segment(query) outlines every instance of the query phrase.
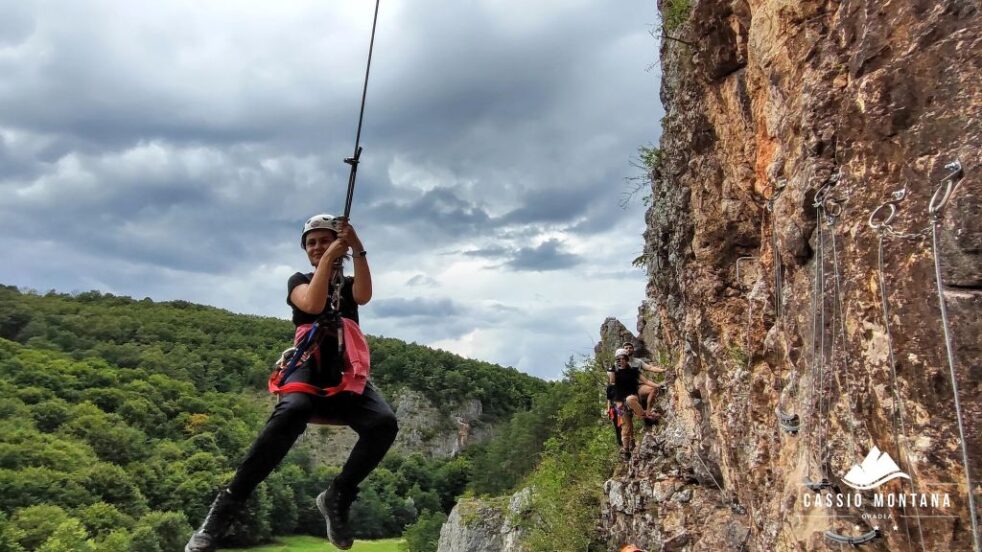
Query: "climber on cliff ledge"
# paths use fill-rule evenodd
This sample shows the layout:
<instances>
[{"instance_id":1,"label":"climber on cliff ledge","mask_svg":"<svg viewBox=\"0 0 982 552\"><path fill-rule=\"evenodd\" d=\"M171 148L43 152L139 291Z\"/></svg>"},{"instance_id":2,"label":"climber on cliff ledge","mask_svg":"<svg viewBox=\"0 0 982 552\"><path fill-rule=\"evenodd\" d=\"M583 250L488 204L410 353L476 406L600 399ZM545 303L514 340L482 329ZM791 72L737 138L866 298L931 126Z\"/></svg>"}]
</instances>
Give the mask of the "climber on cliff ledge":
<instances>
[{"instance_id":1,"label":"climber on cliff ledge","mask_svg":"<svg viewBox=\"0 0 982 552\"><path fill-rule=\"evenodd\" d=\"M615 351L615 365L614 370L608 372L608 390L617 407L620 416L621 428L621 446L622 454L625 460L629 459L634 445L633 418L632 414L644 419L646 415L640 404L639 395L640 386L647 385L653 388L658 385L643 376L641 366L631 366L629 362L629 356L626 349L622 348Z\"/></svg>"},{"instance_id":2,"label":"climber on cliff ledge","mask_svg":"<svg viewBox=\"0 0 982 552\"><path fill-rule=\"evenodd\" d=\"M660 417L655 407L655 402L659 391L663 386L656 383L651 385L647 384L640 385L638 395L642 405L645 409L645 414L644 418L646 425L651 425ZM622 348L627 352L629 365L647 372L664 374L666 369L652 365L638 358L634 358L635 348L633 343L629 341L622 344Z\"/></svg>"}]
</instances>

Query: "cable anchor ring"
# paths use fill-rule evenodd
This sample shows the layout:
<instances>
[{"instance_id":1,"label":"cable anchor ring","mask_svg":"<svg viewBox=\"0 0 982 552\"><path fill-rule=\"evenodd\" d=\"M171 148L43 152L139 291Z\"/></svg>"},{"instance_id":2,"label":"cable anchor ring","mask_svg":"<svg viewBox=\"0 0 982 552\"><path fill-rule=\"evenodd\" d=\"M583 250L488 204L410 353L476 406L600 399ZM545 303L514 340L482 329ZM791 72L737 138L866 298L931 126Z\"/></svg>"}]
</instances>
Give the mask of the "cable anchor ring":
<instances>
[{"instance_id":1,"label":"cable anchor ring","mask_svg":"<svg viewBox=\"0 0 982 552\"><path fill-rule=\"evenodd\" d=\"M897 212L896 205L892 202L887 202L882 204L875 210L871 214L868 221L869 227L878 231L886 227L887 229L889 224L895 217ZM882 220L878 220L878 216L884 208L890 210Z\"/></svg>"},{"instance_id":2,"label":"cable anchor ring","mask_svg":"<svg viewBox=\"0 0 982 552\"><path fill-rule=\"evenodd\" d=\"M830 196L826 195L823 199L823 207L830 222L832 222L840 216L843 210L842 205L838 200Z\"/></svg>"}]
</instances>

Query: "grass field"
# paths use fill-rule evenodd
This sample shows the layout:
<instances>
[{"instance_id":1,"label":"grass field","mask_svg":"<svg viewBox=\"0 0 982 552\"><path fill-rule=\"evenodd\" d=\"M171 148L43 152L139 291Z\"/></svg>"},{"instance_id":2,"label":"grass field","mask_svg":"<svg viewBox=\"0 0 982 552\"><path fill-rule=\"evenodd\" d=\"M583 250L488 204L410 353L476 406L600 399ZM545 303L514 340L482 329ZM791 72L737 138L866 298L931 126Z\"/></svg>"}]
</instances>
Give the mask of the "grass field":
<instances>
[{"instance_id":1,"label":"grass field","mask_svg":"<svg viewBox=\"0 0 982 552\"><path fill-rule=\"evenodd\" d=\"M229 549L225 552L334 552L339 550L323 538L308 536L294 536L277 539L275 544L245 549ZM398 552L401 539L383 539L385 540L369 541L357 540L349 552Z\"/></svg>"}]
</instances>

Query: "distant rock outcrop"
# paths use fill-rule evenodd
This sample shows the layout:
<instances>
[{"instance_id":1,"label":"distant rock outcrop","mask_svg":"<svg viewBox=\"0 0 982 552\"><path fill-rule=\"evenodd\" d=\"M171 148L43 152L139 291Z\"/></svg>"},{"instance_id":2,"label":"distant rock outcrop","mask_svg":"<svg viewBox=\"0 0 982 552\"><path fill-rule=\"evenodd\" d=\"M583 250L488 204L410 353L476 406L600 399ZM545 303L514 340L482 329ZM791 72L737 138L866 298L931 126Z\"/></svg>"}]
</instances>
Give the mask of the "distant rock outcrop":
<instances>
[{"instance_id":1,"label":"distant rock outcrop","mask_svg":"<svg viewBox=\"0 0 982 552\"><path fill-rule=\"evenodd\" d=\"M522 531L519 521L527 516L527 509L530 503L531 489L525 488L509 498L481 499L460 499L442 528L437 552L527 552L520 543Z\"/></svg>"},{"instance_id":2,"label":"distant rock outcrop","mask_svg":"<svg viewBox=\"0 0 982 552\"><path fill-rule=\"evenodd\" d=\"M406 388L393 392L391 403L397 417L400 429L394 447L394 451L405 454L419 452L431 457L453 457L468 446L486 441L493 435L493 426L484 422L482 403L476 399L465 400L447 411L440 411L423 393ZM300 447L311 451L317 461L337 465L345 461L358 436L351 428L336 426L320 426L308 428L308 432L314 432L318 437L302 440Z\"/></svg>"},{"instance_id":3,"label":"distant rock outcrop","mask_svg":"<svg viewBox=\"0 0 982 552\"><path fill-rule=\"evenodd\" d=\"M616 318L610 317L605 320L601 327L601 339L594 349L595 354L611 354L625 343L629 342L634 344L636 349L635 356L640 357L646 356L647 352L644 343L637 338Z\"/></svg>"}]
</instances>

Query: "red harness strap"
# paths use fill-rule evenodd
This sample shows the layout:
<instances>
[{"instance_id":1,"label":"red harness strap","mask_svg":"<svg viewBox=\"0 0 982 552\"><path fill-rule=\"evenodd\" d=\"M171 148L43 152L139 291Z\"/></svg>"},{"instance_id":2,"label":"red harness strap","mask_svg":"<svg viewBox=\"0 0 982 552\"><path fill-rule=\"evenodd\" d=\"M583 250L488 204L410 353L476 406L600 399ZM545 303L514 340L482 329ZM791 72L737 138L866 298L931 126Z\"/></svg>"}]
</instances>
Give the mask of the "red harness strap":
<instances>
[{"instance_id":1,"label":"red harness strap","mask_svg":"<svg viewBox=\"0 0 982 552\"><path fill-rule=\"evenodd\" d=\"M342 325L344 348L343 362L344 362L341 381L337 386L322 388L310 384L299 382L293 382L279 385L284 366L276 366L268 381L268 390L275 394L300 392L323 397L334 395L341 392L349 392L357 394L362 394L369 378L370 372L370 354L367 341L356 322L342 317ZM311 323L297 327L294 340L295 345L302 343L311 327ZM315 343L313 347L314 362L319 362L319 344Z\"/></svg>"}]
</instances>

